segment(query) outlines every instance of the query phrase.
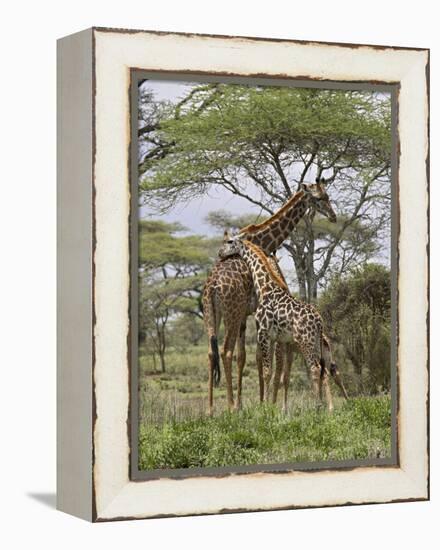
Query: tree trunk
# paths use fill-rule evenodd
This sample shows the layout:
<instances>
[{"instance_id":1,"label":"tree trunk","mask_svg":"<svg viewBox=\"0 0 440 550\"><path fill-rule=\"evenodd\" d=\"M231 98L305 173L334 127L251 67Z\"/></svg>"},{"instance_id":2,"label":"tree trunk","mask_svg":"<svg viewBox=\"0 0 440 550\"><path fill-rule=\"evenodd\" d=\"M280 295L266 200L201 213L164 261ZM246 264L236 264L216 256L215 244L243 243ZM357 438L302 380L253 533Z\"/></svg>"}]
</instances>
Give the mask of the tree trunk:
<instances>
[{"instance_id":1,"label":"tree trunk","mask_svg":"<svg viewBox=\"0 0 440 550\"><path fill-rule=\"evenodd\" d=\"M164 373L166 372L165 356L166 346L165 331L163 326L162 328L160 338L160 354L161 372Z\"/></svg>"},{"instance_id":2,"label":"tree trunk","mask_svg":"<svg viewBox=\"0 0 440 550\"><path fill-rule=\"evenodd\" d=\"M160 356L161 372L163 373L167 372L166 371L165 354L164 351L162 351L160 352Z\"/></svg>"},{"instance_id":3,"label":"tree trunk","mask_svg":"<svg viewBox=\"0 0 440 550\"><path fill-rule=\"evenodd\" d=\"M305 248L304 266L305 275L307 283L307 302L311 303L317 300L317 281L314 269L314 263L315 243L313 229L313 213L310 217L308 216L305 217L305 222L308 234L307 244Z\"/></svg>"},{"instance_id":4,"label":"tree trunk","mask_svg":"<svg viewBox=\"0 0 440 550\"><path fill-rule=\"evenodd\" d=\"M166 372L165 353L166 349L165 326L164 324L160 325L158 322L156 325L156 329L158 341L158 353L160 361L161 368L161 372L164 373Z\"/></svg>"},{"instance_id":5,"label":"tree trunk","mask_svg":"<svg viewBox=\"0 0 440 550\"><path fill-rule=\"evenodd\" d=\"M307 273L306 279L307 283L307 291L306 300L308 303L312 303L317 301L317 281L313 273Z\"/></svg>"},{"instance_id":6,"label":"tree trunk","mask_svg":"<svg viewBox=\"0 0 440 550\"><path fill-rule=\"evenodd\" d=\"M303 267L301 264L301 259L295 257L292 253L291 255L295 269L297 279L299 296L302 301L307 301L307 287L305 275Z\"/></svg>"},{"instance_id":7,"label":"tree trunk","mask_svg":"<svg viewBox=\"0 0 440 550\"><path fill-rule=\"evenodd\" d=\"M297 272L298 283L299 291L299 296L301 300L306 301L307 301L307 290L305 278L301 277L300 279Z\"/></svg>"}]
</instances>

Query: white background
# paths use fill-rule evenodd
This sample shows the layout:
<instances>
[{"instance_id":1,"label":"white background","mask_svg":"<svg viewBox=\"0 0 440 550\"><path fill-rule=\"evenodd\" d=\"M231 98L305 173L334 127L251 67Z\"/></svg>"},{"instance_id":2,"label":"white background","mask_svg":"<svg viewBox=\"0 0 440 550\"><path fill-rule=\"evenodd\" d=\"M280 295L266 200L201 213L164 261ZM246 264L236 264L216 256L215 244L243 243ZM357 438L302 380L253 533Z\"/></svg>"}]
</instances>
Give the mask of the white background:
<instances>
[{"instance_id":1,"label":"white background","mask_svg":"<svg viewBox=\"0 0 440 550\"><path fill-rule=\"evenodd\" d=\"M55 219L55 162L56 148L55 125L55 39L93 25L115 27L397 45L431 48L431 157L432 251L431 308L436 310L439 294L435 285L439 280L436 237L439 227L437 179L439 71L438 22L434 2L424 0L408 3L394 1L314 0L307 2L273 0L263 2L238 0L196 1L58 1L41 0L2 4L0 111L1 146L0 151L0 233L1 237L0 302L0 388L1 450L0 543L3 548L107 548L216 549L297 547L302 548L349 549L438 548L439 486L438 404L436 400L439 377L435 348L432 349L431 384L432 429L431 446L431 502L171 519L110 523L92 525L55 511ZM439 314L435 311L432 316L432 339L435 346Z\"/></svg>"}]
</instances>

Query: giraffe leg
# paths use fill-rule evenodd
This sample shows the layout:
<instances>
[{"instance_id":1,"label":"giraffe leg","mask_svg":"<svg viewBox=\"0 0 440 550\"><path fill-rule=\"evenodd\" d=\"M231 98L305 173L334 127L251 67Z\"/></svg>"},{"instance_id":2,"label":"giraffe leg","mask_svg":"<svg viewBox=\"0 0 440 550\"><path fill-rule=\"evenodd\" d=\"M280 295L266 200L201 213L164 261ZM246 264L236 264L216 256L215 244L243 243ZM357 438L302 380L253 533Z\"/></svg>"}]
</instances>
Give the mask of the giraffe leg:
<instances>
[{"instance_id":1,"label":"giraffe leg","mask_svg":"<svg viewBox=\"0 0 440 550\"><path fill-rule=\"evenodd\" d=\"M237 371L238 375L237 384L237 394L235 404L235 409L237 410L241 409L242 402L242 382L243 372L246 360L245 335L246 337L246 318L242 324L241 323L238 341L237 358Z\"/></svg>"},{"instance_id":2,"label":"giraffe leg","mask_svg":"<svg viewBox=\"0 0 440 550\"><path fill-rule=\"evenodd\" d=\"M307 362L310 370L311 381L312 385L312 390L315 400L319 401L321 396L320 393L320 383L319 381L321 373L321 368L318 361L312 361L310 365L308 360Z\"/></svg>"},{"instance_id":3,"label":"giraffe leg","mask_svg":"<svg viewBox=\"0 0 440 550\"><path fill-rule=\"evenodd\" d=\"M275 361L276 365L275 370L273 382L273 393L272 402L275 404L277 400L277 396L280 384L281 373L284 369L284 364L286 347L284 343L278 341L275 345Z\"/></svg>"},{"instance_id":4,"label":"giraffe leg","mask_svg":"<svg viewBox=\"0 0 440 550\"><path fill-rule=\"evenodd\" d=\"M228 408L231 410L234 408L234 400L232 382L232 366L233 354L236 342L237 336L236 330L229 328L228 332L225 334L224 347L223 345L222 358L224 367L227 395Z\"/></svg>"},{"instance_id":5,"label":"giraffe leg","mask_svg":"<svg viewBox=\"0 0 440 550\"><path fill-rule=\"evenodd\" d=\"M320 370L319 383L319 390L320 400L323 401L323 392L329 413L333 410L333 401L330 387L329 382L327 369L323 366Z\"/></svg>"},{"instance_id":6,"label":"giraffe leg","mask_svg":"<svg viewBox=\"0 0 440 550\"><path fill-rule=\"evenodd\" d=\"M258 371L259 385L259 396L260 402L263 402L264 398L264 388L263 371L263 367L261 349L257 342L256 355L256 362Z\"/></svg>"},{"instance_id":7,"label":"giraffe leg","mask_svg":"<svg viewBox=\"0 0 440 550\"><path fill-rule=\"evenodd\" d=\"M287 408L288 397L288 393L290 381L290 374L291 368L293 361L293 348L292 344L286 344L285 362L283 376L284 395L283 402L283 407L282 409L284 413L287 413L288 407Z\"/></svg>"},{"instance_id":8,"label":"giraffe leg","mask_svg":"<svg viewBox=\"0 0 440 550\"><path fill-rule=\"evenodd\" d=\"M262 362L262 366L264 386L264 401L268 402L269 395L270 383L272 371L272 355L273 347L270 340L268 333L265 331L259 331L257 338L261 350Z\"/></svg>"},{"instance_id":9,"label":"giraffe leg","mask_svg":"<svg viewBox=\"0 0 440 550\"><path fill-rule=\"evenodd\" d=\"M301 350L306 360L308 367L310 370L312 384L312 388L315 399L320 402L323 400L323 393L325 397L329 411L333 410L333 405L330 387L328 381L327 369L325 367L325 363L323 358L320 358L319 354L316 352L314 344L302 342L300 345Z\"/></svg>"},{"instance_id":10,"label":"giraffe leg","mask_svg":"<svg viewBox=\"0 0 440 550\"><path fill-rule=\"evenodd\" d=\"M217 302L215 288L208 284L204 288L202 300L203 300L203 319L208 338L208 413L211 417L213 413L213 386L218 384L220 380L220 361L217 336L218 334L222 315Z\"/></svg>"},{"instance_id":11,"label":"giraffe leg","mask_svg":"<svg viewBox=\"0 0 440 550\"><path fill-rule=\"evenodd\" d=\"M218 346L217 342L216 333L210 330L208 333L208 402L208 413L211 417L213 414L213 389L214 383L218 385L220 378L220 360L218 350Z\"/></svg>"},{"instance_id":12,"label":"giraffe leg","mask_svg":"<svg viewBox=\"0 0 440 550\"><path fill-rule=\"evenodd\" d=\"M213 354L209 353L208 366L208 412L209 416L213 416L213 381L214 367L212 355Z\"/></svg>"},{"instance_id":13,"label":"giraffe leg","mask_svg":"<svg viewBox=\"0 0 440 550\"><path fill-rule=\"evenodd\" d=\"M272 372L273 359L273 355L274 349L273 342L269 342L268 360L265 366L265 362L263 360L263 369L264 391L264 401L269 403L270 399L270 389L272 380L273 370Z\"/></svg>"}]
</instances>

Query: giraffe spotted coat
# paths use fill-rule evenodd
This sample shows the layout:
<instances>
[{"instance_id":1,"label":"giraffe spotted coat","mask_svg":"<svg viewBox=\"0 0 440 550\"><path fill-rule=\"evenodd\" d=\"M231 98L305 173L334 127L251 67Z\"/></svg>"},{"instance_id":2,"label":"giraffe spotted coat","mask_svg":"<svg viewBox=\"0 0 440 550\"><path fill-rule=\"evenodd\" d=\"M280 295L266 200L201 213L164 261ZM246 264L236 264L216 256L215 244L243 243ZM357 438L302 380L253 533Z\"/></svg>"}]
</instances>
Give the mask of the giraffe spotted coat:
<instances>
[{"instance_id":1,"label":"giraffe spotted coat","mask_svg":"<svg viewBox=\"0 0 440 550\"><path fill-rule=\"evenodd\" d=\"M251 272L254 285L258 298L258 304L255 315L257 327L257 341L261 350L265 388L269 388L272 372L272 342L292 343L296 349L302 353L310 370L315 395L321 399L324 394L329 410L333 408L332 396L328 382L328 367L346 397L346 393L339 376L336 366L332 361L328 341L323 333L323 321L318 311L313 305L305 303L291 296L284 280L274 270L263 251L251 242L236 236L227 242L220 251L220 255L239 254L246 263Z\"/></svg>"}]
</instances>

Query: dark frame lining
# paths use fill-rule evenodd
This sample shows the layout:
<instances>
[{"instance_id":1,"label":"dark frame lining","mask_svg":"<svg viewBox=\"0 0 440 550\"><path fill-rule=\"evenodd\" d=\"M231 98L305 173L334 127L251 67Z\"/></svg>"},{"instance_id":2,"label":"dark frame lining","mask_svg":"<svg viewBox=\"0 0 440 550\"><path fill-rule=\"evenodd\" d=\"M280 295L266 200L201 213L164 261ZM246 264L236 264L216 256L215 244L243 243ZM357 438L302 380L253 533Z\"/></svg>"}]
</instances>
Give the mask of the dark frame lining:
<instances>
[{"instance_id":1,"label":"dark frame lining","mask_svg":"<svg viewBox=\"0 0 440 550\"><path fill-rule=\"evenodd\" d=\"M130 265L129 314L130 324L128 340L129 382L129 416L127 425L130 451L129 470L129 478L133 481L147 481L161 478L174 479L183 479L197 477L222 477L259 472L285 474L294 471L321 472L327 470L349 470L368 467L399 467L398 436L398 413L399 409L397 353L399 340L398 317L398 277L399 261L398 240L400 231L399 214L398 160L399 148L398 123L398 106L399 82L372 82L316 80L303 77L297 79L290 77L243 76L239 75L187 72L152 71L143 69L131 68L129 93L130 115L129 169L130 177L130 213L129 217L130 235ZM137 123L138 107L138 79L164 80L192 82L219 82L251 85L284 86L329 89L383 91L391 94L392 114L392 153L391 162L392 170L391 187L392 191L391 256L391 325L392 329L391 350L391 395L392 399L391 442L391 457L375 459L258 465L212 468L138 470L138 439L139 433L138 400L138 161L138 127Z\"/></svg>"}]
</instances>

